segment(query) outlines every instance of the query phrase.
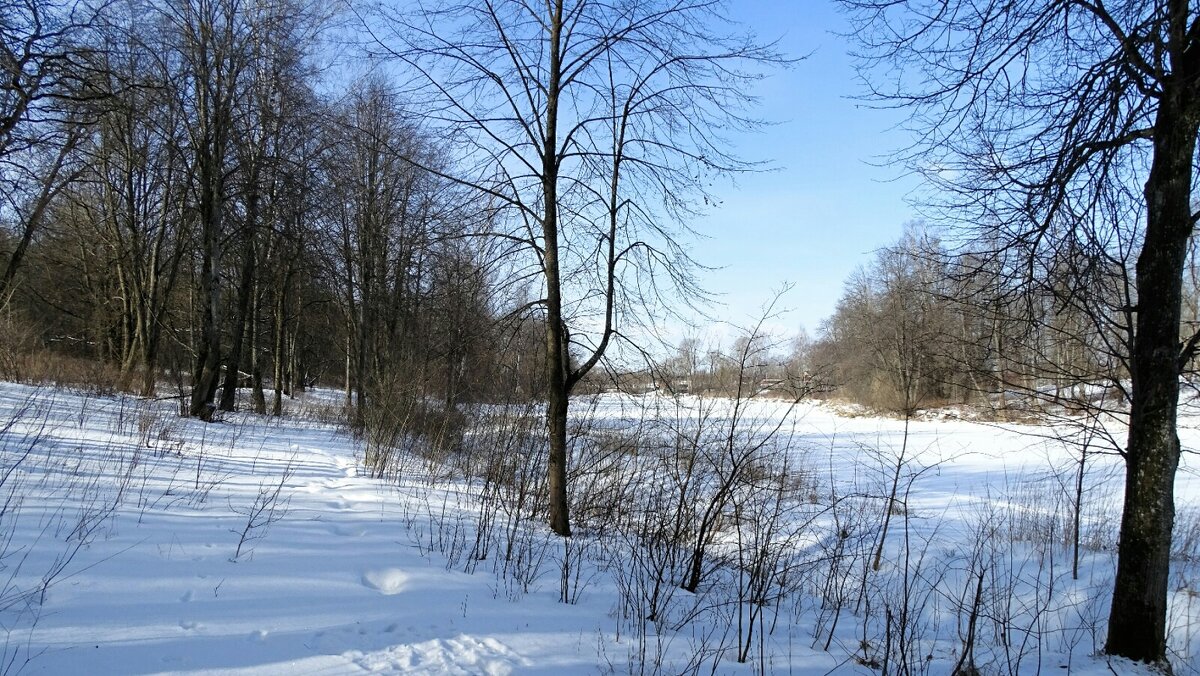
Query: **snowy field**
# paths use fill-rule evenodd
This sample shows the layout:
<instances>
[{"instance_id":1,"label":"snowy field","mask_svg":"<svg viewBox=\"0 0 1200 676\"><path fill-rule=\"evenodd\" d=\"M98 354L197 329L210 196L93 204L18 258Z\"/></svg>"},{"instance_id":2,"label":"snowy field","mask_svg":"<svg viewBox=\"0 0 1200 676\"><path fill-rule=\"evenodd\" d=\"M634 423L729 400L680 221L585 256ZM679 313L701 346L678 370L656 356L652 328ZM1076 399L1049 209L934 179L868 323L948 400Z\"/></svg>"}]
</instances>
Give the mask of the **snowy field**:
<instances>
[{"instance_id":1,"label":"snowy field","mask_svg":"<svg viewBox=\"0 0 1200 676\"><path fill-rule=\"evenodd\" d=\"M210 426L174 416L174 404L0 384L0 633L4 673L113 674L178 673L432 674L765 673L795 674L950 673L974 664L982 674L1150 673L1142 668L1096 656L1103 643L1120 500L1121 468L1113 456L1087 456L1076 571L1073 549L1079 445L1061 443L1071 427L1004 426L949 419L900 420L842 415L827 405L754 402L736 409L732 402L609 395L575 404L573 481L576 536L564 542L526 516L540 508L536 444L503 431L519 425L498 415L466 433L450 453L393 454L374 478L362 463L373 451L327 416L335 397L308 394L281 420L238 413ZM1172 574L1171 647L1176 674L1200 673L1200 465L1188 455L1177 482L1179 544ZM1185 448L1200 449L1200 432L1183 430Z\"/></svg>"}]
</instances>

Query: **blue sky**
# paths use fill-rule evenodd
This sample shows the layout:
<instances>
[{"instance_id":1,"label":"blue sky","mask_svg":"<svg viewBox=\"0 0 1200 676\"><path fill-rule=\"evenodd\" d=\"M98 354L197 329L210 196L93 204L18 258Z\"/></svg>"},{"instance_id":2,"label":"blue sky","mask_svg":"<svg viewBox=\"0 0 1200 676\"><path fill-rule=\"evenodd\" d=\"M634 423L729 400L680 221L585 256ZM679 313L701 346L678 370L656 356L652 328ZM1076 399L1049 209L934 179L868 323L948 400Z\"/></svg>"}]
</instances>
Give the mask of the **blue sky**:
<instances>
[{"instance_id":1,"label":"blue sky","mask_svg":"<svg viewBox=\"0 0 1200 676\"><path fill-rule=\"evenodd\" d=\"M762 134L736 137L737 148L744 158L772 160L777 171L741 176L736 185L719 186L716 191L721 204L696 226L707 238L697 242L692 252L701 263L722 268L704 275L705 287L719 296L723 305L713 309L714 315L741 325L754 316L785 281L796 285L781 303L792 310L776 327L792 333L802 326L815 335L819 322L832 313L846 277L858 266L869 262L875 250L899 238L904 224L917 216L905 198L919 183L899 168L880 167L887 153L904 146L910 138L895 126L902 119L896 111L874 109L852 98L861 93L845 40L836 34L848 28L845 18L829 0L743 0L732 5L739 19L765 39L780 37L783 50L790 55L812 54L789 70L772 75L755 93L761 97L759 116L779 123Z\"/></svg>"}]
</instances>

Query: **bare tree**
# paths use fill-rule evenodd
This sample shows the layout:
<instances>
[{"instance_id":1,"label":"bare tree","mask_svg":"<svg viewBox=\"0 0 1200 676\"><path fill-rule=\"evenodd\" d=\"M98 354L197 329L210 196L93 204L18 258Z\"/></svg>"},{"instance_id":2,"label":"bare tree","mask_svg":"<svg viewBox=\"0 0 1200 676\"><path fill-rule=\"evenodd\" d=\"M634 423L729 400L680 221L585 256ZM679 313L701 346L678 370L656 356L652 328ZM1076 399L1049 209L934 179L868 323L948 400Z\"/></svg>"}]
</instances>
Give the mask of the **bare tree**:
<instances>
[{"instance_id":1,"label":"bare tree","mask_svg":"<svg viewBox=\"0 0 1200 676\"><path fill-rule=\"evenodd\" d=\"M81 107L98 96L85 85L94 68L90 57L98 48L103 2L95 4L73 0L3 0L0 4L0 187L5 197L0 203L0 224L13 228L16 237L11 251L4 251L5 265L0 276L0 298L10 289L20 266L55 197L80 174L73 153L90 118Z\"/></svg>"},{"instance_id":2,"label":"bare tree","mask_svg":"<svg viewBox=\"0 0 1200 676\"><path fill-rule=\"evenodd\" d=\"M951 308L945 292L949 282L939 259L940 244L926 234L912 229L896 245L879 251L871 267L859 269L848 279L834 314L822 327L822 363L837 373L838 385L864 403L882 409L899 413L909 418L932 400L948 398L953 368L947 357L948 339L952 331Z\"/></svg>"},{"instance_id":3,"label":"bare tree","mask_svg":"<svg viewBox=\"0 0 1200 676\"><path fill-rule=\"evenodd\" d=\"M151 31L130 13L109 17L109 47L102 56L103 77L96 77L92 85L106 94L96 126L80 149L86 168L83 184L69 191L69 209L59 215L61 224L83 229L104 246L84 248L80 254L106 257L98 266L111 270L116 289L108 296L118 298L116 356L124 373L141 370L143 395L155 393L161 343L170 310L170 301L191 243L185 211L182 146L183 122L180 108L174 104L168 85L174 64L169 58L162 58L151 42Z\"/></svg>"},{"instance_id":4,"label":"bare tree","mask_svg":"<svg viewBox=\"0 0 1200 676\"><path fill-rule=\"evenodd\" d=\"M189 409L189 414L210 421L215 410L214 399L219 384L222 344L221 262L228 230L227 219L233 158L235 105L251 54L252 26L241 0L176 0L160 7L166 28L183 65L186 88L179 91L189 122L187 126L195 217L198 226L201 266L199 278L201 322Z\"/></svg>"},{"instance_id":5,"label":"bare tree","mask_svg":"<svg viewBox=\"0 0 1200 676\"><path fill-rule=\"evenodd\" d=\"M282 174L294 169L303 156L298 139L311 124L315 106L309 87L312 80L310 52L316 49L325 18L311 3L289 0L254 3L247 10L254 31L247 45L249 62L242 90L235 103L235 154L240 178L236 192L237 201L236 240L241 257L236 300L219 409L232 411L245 353L249 353L251 374L256 394L255 407L265 411L258 358L258 293L264 231L277 227L281 214L289 208L279 202L294 201L296 196L281 194Z\"/></svg>"},{"instance_id":6,"label":"bare tree","mask_svg":"<svg viewBox=\"0 0 1200 676\"><path fill-rule=\"evenodd\" d=\"M760 46L751 35L725 33L729 24L722 2L627 2L603 0L503 1L453 0L422 4L414 15L390 10L377 34L387 52L406 64L414 79L413 99L462 151L453 178L475 189L503 215L495 235L522 244L531 276L540 281L544 295L533 303L544 315L549 437L548 482L551 528L560 535L570 535L566 478L568 404L573 389L636 320L639 310L655 304L668 289L695 292L688 253L677 241L681 225L704 200L709 178L750 168L728 152L722 132L756 125L742 113L750 101L747 91L764 63L780 61L771 49Z\"/></svg>"},{"instance_id":7,"label":"bare tree","mask_svg":"<svg viewBox=\"0 0 1200 676\"><path fill-rule=\"evenodd\" d=\"M432 163L434 153L403 108L396 93L379 77L358 81L331 118L323 161L326 180L332 192L324 207L333 269L338 280L345 325L347 355L345 385L348 404L354 395L356 423L363 424L369 400L375 398L382 378L398 364L422 351L412 340L430 238L433 176L416 165Z\"/></svg>"},{"instance_id":8,"label":"bare tree","mask_svg":"<svg viewBox=\"0 0 1200 676\"><path fill-rule=\"evenodd\" d=\"M1189 0L1022 0L1002 2L842 0L857 14L866 67L884 63L894 68L867 71L874 97L909 109L918 140L906 157L946 196L940 216L966 225L977 242L995 243L988 257L1032 277L1042 258L1075 242L1087 243L1116 261L1123 250L1136 252L1136 331L1129 358L1131 382L1126 485L1118 564L1106 651L1133 659L1165 663L1168 573L1174 514L1174 479L1180 451L1176 425L1181 370L1200 345L1200 333L1180 341L1182 282L1189 241L1197 216L1193 211L1194 167L1200 112L1200 18ZM1114 218L1113 202L1136 206L1145 219Z\"/></svg>"}]
</instances>

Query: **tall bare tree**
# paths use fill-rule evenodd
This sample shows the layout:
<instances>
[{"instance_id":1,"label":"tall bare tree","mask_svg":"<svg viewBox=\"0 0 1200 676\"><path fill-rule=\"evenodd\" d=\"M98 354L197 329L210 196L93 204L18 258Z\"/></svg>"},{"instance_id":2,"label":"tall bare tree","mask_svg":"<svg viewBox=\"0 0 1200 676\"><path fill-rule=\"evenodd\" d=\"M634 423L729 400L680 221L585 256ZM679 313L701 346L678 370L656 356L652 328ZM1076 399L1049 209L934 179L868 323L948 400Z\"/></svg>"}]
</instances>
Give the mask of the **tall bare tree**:
<instances>
[{"instance_id":1,"label":"tall bare tree","mask_svg":"<svg viewBox=\"0 0 1200 676\"><path fill-rule=\"evenodd\" d=\"M229 411L235 408L237 387L245 355L249 354L250 370L255 389L255 406L266 409L261 396L261 374L257 364L257 301L264 231L277 227L281 212L297 206L297 195L280 194L281 174L294 168L303 155L297 136L309 133L316 107L310 89L313 77L310 53L317 49L326 18L313 3L294 0L261 0L247 4L246 13L253 30L246 44L249 63L235 104L233 153L239 171L236 188L232 192L237 203L234 241L241 256L230 336L219 408Z\"/></svg>"},{"instance_id":2,"label":"tall bare tree","mask_svg":"<svg viewBox=\"0 0 1200 676\"><path fill-rule=\"evenodd\" d=\"M346 325L347 356L346 389L348 401L354 395L356 421L361 424L376 387L386 372L423 351L414 341L415 325L433 226L435 177L419 167L434 162L433 151L401 105L398 97L382 79L370 78L356 83L330 120L323 170L331 193L324 206L332 264L339 285Z\"/></svg>"},{"instance_id":3,"label":"tall bare tree","mask_svg":"<svg viewBox=\"0 0 1200 676\"><path fill-rule=\"evenodd\" d=\"M1187 0L1019 0L994 4L948 0L842 0L856 15L872 94L888 104L908 107L918 141L906 156L942 192L945 218L966 225L977 241L996 243L987 259L1021 260L1014 268L1034 277L1040 259L1077 241L1120 261L1122 252L1136 252L1135 334L1129 357L1131 382L1125 498L1117 570L1106 651L1133 659L1165 663L1169 557L1174 518L1174 480L1180 453L1176 424L1181 370L1200 346L1200 334L1180 338L1182 281L1189 241L1198 214L1193 213L1197 132L1200 127L1200 9ZM1111 217L1126 210L1108 208L1112 203L1135 205L1143 218Z\"/></svg>"},{"instance_id":4,"label":"tall bare tree","mask_svg":"<svg viewBox=\"0 0 1200 676\"><path fill-rule=\"evenodd\" d=\"M245 4L240 0L174 0L161 6L165 27L184 65L184 86L178 91L187 114L193 200L198 233L201 264L199 277L201 322L189 408L189 414L209 421L215 410L214 400L219 383L222 343L221 265L226 236L233 144L235 104L251 56L252 30Z\"/></svg>"},{"instance_id":5,"label":"tall bare tree","mask_svg":"<svg viewBox=\"0 0 1200 676\"><path fill-rule=\"evenodd\" d=\"M576 0L449 0L421 4L413 15L404 7L387 13L377 33L381 45L412 72L414 101L461 151L452 178L482 193L502 214L495 235L522 244L532 276L540 281L543 295L533 303L543 314L545 334L550 526L557 534L570 535L567 484L567 413L572 390L648 307L668 288L693 293L692 265L677 238L704 199L711 177L750 168L729 153L722 133L756 125L745 114L751 84L766 63L780 61L774 52L731 26L723 2Z\"/></svg>"},{"instance_id":6,"label":"tall bare tree","mask_svg":"<svg viewBox=\"0 0 1200 676\"><path fill-rule=\"evenodd\" d=\"M155 391L162 338L168 322L171 299L191 243L185 208L182 111L175 103L169 86L179 62L161 54L148 26L141 23L135 7L123 6L125 14L109 16L109 46L99 61L104 77L96 77L93 86L106 94L98 119L80 152L87 168L82 185L71 191L72 214L87 217L91 225L63 217L63 224L91 229L93 239L103 245L80 253L106 257L99 266L111 269L116 288L112 296L119 299L118 357L123 373L141 372L141 391L147 396Z\"/></svg>"}]
</instances>

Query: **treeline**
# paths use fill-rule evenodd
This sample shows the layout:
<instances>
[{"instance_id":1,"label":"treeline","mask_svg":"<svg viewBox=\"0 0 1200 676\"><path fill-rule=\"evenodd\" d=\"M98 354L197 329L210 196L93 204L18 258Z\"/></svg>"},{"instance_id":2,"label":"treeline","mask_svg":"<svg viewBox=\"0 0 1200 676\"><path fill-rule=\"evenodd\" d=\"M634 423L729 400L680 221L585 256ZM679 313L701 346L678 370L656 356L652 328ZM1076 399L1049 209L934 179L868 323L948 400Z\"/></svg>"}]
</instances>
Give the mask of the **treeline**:
<instances>
[{"instance_id":1,"label":"treeline","mask_svg":"<svg viewBox=\"0 0 1200 676\"><path fill-rule=\"evenodd\" d=\"M789 340L760 329L733 336L726 346L687 336L654 371L626 375L622 381L628 389L731 396L833 396L877 410L912 416L917 410L964 404L998 416L1057 413L1102 415L1127 411L1130 395L1129 366L1136 316L1133 263L1112 249L1074 242L1057 250L1053 256L1034 259L1012 246L991 246L977 240L951 247L922 224L912 224L895 243L878 250L871 261L848 276L833 314L821 323L814 337L802 332ZM1191 264L1180 333L1194 336L1200 304L1200 270Z\"/></svg>"},{"instance_id":2,"label":"treeline","mask_svg":"<svg viewBox=\"0 0 1200 676\"><path fill-rule=\"evenodd\" d=\"M966 403L1005 414L1030 410L1105 413L1127 410L1130 394L1129 367L1136 317L1133 264L1117 250L1074 243L1040 259L1024 256L1016 247L990 248L977 240L961 250L949 246L927 231L914 225L893 245L878 251L873 261L850 275L835 311L796 358L843 397L875 408L910 414L920 408ZM1197 317L1196 274L1186 284L1182 335L1193 335Z\"/></svg>"},{"instance_id":3,"label":"treeline","mask_svg":"<svg viewBox=\"0 0 1200 676\"><path fill-rule=\"evenodd\" d=\"M451 150L421 123L386 76L351 73L328 38L339 26L330 6L291 0L244 2L176 0L92 4L68 1L5 3L0 8L5 85L0 94L0 177L4 184L0 221L0 298L4 309L0 361L5 379L34 379L51 358L59 371L70 357L104 371L116 386L151 396L163 382L176 382L186 413L206 418L239 405L237 387L249 387L255 411L280 413L282 397L316 383L341 387L359 412L371 398L400 391L446 403L535 394L542 385L540 322L516 311L528 292L508 269L504 240L476 237L495 214L443 174Z\"/></svg>"}]
</instances>

